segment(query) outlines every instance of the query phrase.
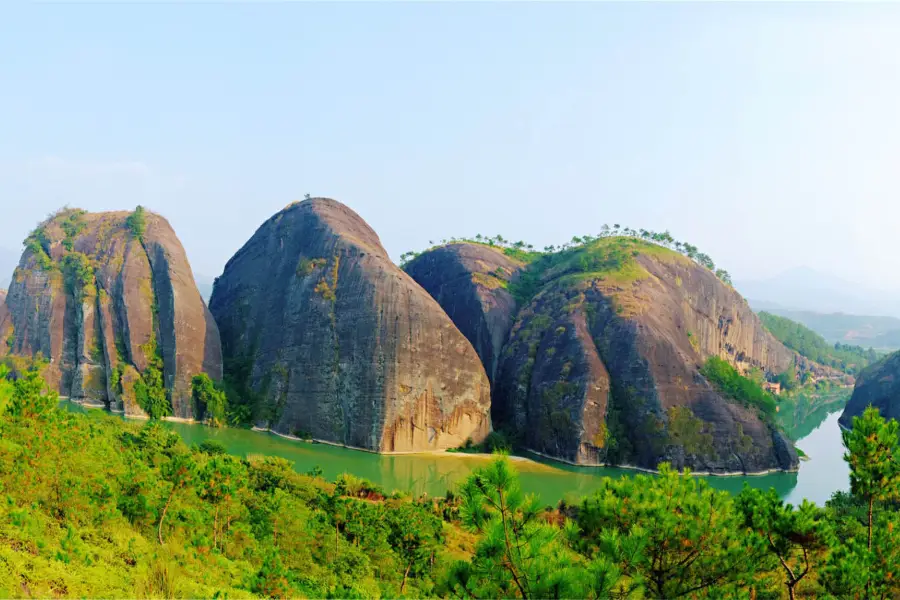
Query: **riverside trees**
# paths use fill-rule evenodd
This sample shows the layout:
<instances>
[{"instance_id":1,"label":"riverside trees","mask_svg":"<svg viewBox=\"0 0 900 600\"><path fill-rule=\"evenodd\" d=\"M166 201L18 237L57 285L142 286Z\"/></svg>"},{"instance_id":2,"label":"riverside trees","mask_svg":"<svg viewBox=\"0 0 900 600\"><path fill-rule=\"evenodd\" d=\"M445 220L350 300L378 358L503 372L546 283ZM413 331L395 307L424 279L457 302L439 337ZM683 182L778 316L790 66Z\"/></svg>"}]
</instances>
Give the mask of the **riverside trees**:
<instances>
[{"instance_id":1,"label":"riverside trees","mask_svg":"<svg viewBox=\"0 0 900 600\"><path fill-rule=\"evenodd\" d=\"M445 499L389 496L372 484L344 475L336 485L316 476L297 474L289 462L271 457L237 458L212 445L190 448L160 422L137 425L98 413L74 414L56 408L57 398L40 379L39 368L23 371L15 381L0 372L0 390L0 597L32 596L213 597L330 597L617 598L782 597L893 598L900 595L900 540L898 424L885 421L871 408L843 438L852 472L850 493L836 494L826 507L786 505L775 493L747 489L737 496L712 490L704 481L661 465L659 474L605 480L600 490L577 503L550 508L523 494L513 463L503 456L474 471Z\"/></svg>"}]
</instances>

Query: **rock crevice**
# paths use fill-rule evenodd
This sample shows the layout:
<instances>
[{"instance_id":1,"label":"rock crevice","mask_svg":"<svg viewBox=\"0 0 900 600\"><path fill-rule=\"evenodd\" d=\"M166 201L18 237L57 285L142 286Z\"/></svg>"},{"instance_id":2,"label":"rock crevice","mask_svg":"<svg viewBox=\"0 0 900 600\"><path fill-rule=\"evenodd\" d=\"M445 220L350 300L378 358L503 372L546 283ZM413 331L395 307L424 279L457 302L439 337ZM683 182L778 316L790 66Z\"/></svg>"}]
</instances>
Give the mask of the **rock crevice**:
<instances>
[{"instance_id":1,"label":"rock crevice","mask_svg":"<svg viewBox=\"0 0 900 600\"><path fill-rule=\"evenodd\" d=\"M183 248L168 223L158 215L145 213L145 228L137 235L128 224L129 212L89 213L78 210L63 210L46 221L30 235L4 305L7 317L0 320L0 334L8 338L0 352L31 357L40 355L49 362L43 374L61 394L89 404L100 405L134 416L146 415L135 396L135 386L160 357L166 400L173 415L187 419L194 418L190 384L192 376L202 372L221 380L221 349L216 325L197 291Z\"/></svg>"}]
</instances>

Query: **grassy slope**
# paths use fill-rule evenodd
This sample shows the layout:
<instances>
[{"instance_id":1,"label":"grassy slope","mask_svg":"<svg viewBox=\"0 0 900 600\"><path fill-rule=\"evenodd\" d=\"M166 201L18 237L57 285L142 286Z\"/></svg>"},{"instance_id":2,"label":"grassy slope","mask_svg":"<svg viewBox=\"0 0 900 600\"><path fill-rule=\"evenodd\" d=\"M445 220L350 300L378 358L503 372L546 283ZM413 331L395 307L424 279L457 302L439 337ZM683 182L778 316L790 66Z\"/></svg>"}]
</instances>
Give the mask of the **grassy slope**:
<instances>
[{"instance_id":1,"label":"grassy slope","mask_svg":"<svg viewBox=\"0 0 900 600\"><path fill-rule=\"evenodd\" d=\"M520 303L525 303L542 288L556 282L564 286L585 281L598 281L613 287L621 287L651 277L650 273L636 260L641 254L662 261L681 262L701 268L697 263L675 251L652 243L629 237L618 236L604 238L573 248L557 252L542 254L532 261L510 288Z\"/></svg>"},{"instance_id":2,"label":"grassy slope","mask_svg":"<svg viewBox=\"0 0 900 600\"><path fill-rule=\"evenodd\" d=\"M392 524L424 519L444 533L430 536L437 567L452 558L443 551L444 543L454 558L465 557L471 536L431 515L431 504L419 505L403 499L389 500L352 476L337 486L315 477L296 474L289 462L266 457L248 462L188 449L176 435L159 426L133 424L100 413L74 414L54 409L34 419L0 418L0 597L210 597L221 592L232 598L265 595L275 588L290 596L398 596L405 562L389 539ZM173 464L180 455L192 465L194 476L175 492L165 518L164 545L157 542L159 517L173 486ZM404 591L415 596L431 594L432 582L427 573L413 573ZM234 488L216 503L209 490L220 484L205 475L213 465Z\"/></svg>"}]
</instances>

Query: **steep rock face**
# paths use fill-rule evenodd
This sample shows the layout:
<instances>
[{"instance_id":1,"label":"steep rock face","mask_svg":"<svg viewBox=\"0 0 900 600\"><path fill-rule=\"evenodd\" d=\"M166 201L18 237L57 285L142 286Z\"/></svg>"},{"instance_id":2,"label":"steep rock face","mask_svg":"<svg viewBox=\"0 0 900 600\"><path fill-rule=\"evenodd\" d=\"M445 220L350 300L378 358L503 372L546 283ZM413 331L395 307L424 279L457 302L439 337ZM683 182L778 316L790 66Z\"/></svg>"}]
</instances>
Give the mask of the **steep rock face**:
<instances>
[{"instance_id":1,"label":"steep rock face","mask_svg":"<svg viewBox=\"0 0 900 600\"><path fill-rule=\"evenodd\" d=\"M150 368L160 369L173 416L192 419L191 377L204 371L217 380L222 377L221 350L217 327L198 293L183 249L167 220L147 212L141 237L127 226L128 212L90 213L67 209L48 220L30 236L5 303L9 315L6 334L9 344L0 345L0 351L25 356L41 355L50 361L44 373L61 394L136 416L145 414L135 398L134 386Z\"/></svg>"},{"instance_id":2,"label":"steep rock face","mask_svg":"<svg viewBox=\"0 0 900 600\"><path fill-rule=\"evenodd\" d=\"M453 243L424 252L406 265L403 269L438 302L457 327L473 345L486 369L489 379L494 380L502 348L508 337L516 312L516 301L507 289L510 278L523 265L503 254L501 250L484 245L469 243Z\"/></svg>"},{"instance_id":3,"label":"steep rock face","mask_svg":"<svg viewBox=\"0 0 900 600\"><path fill-rule=\"evenodd\" d=\"M3 352L2 347L6 345L8 351L9 333L10 324L9 319L9 313L6 305L7 291L0 289L0 356Z\"/></svg>"},{"instance_id":4,"label":"steep rock face","mask_svg":"<svg viewBox=\"0 0 900 600\"><path fill-rule=\"evenodd\" d=\"M868 367L858 376L853 393L838 422L845 427L851 427L853 417L860 416L869 405L877 408L882 416L887 419L900 419L900 352L896 352Z\"/></svg>"},{"instance_id":5,"label":"steep rock face","mask_svg":"<svg viewBox=\"0 0 900 600\"><path fill-rule=\"evenodd\" d=\"M622 464L654 469L661 460L707 472L755 472L771 469L792 469L798 465L796 454L784 436L752 410L722 396L699 372L709 356L721 357L743 372L755 367L770 374L782 372L796 362L796 356L766 331L744 300L711 272L678 253L635 241L616 238L598 242L591 252L533 272L530 283L537 294L519 314L502 357L493 395L495 424L523 434L525 446L541 453L578 464Z\"/></svg>"},{"instance_id":6,"label":"steep rock face","mask_svg":"<svg viewBox=\"0 0 900 600\"><path fill-rule=\"evenodd\" d=\"M391 262L374 231L354 212L332 199L313 199L291 205L268 220L231 260L216 283L210 305L222 335L227 378L253 402L250 408L255 424L283 433L311 435L315 438L383 452L439 450L461 445L468 437L480 442L490 431L489 383L474 348L423 289Z\"/></svg>"}]
</instances>

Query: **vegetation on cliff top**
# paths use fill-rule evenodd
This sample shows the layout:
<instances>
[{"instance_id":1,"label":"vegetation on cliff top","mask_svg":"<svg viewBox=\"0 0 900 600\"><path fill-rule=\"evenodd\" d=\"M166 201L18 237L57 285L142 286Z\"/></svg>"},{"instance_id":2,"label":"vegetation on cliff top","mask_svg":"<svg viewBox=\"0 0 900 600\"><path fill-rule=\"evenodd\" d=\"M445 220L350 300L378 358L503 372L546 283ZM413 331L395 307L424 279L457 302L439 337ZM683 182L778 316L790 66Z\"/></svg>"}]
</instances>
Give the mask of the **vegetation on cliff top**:
<instances>
[{"instance_id":1,"label":"vegetation on cliff top","mask_svg":"<svg viewBox=\"0 0 900 600\"><path fill-rule=\"evenodd\" d=\"M803 325L789 319L766 312L760 312L759 316L764 326L782 343L810 360L840 370L849 374L857 374L864 368L878 359L878 353L872 348L866 350L862 347L836 343L832 346L820 335Z\"/></svg>"},{"instance_id":2,"label":"vegetation on cliff top","mask_svg":"<svg viewBox=\"0 0 900 600\"><path fill-rule=\"evenodd\" d=\"M130 230L134 237L143 243L144 237L146 230L146 219L145 210L142 206L138 205L132 213L127 218L125 223L126 227Z\"/></svg>"},{"instance_id":3,"label":"vegetation on cliff top","mask_svg":"<svg viewBox=\"0 0 900 600\"><path fill-rule=\"evenodd\" d=\"M80 303L104 293L97 280L96 272L101 266L104 247L102 239L109 235L110 227L108 222L99 228L105 232L99 236L94 248L88 248L83 252L75 249L77 240L87 228L86 211L66 206L50 214L26 239L24 244L39 269L46 272L62 272L66 293ZM134 400L153 420L172 414L171 400L165 385L165 369L158 341L159 324L158 315L159 309L154 285L152 281L146 287L146 300L151 306L153 323L151 339L140 348L149 362L134 385ZM116 221L113 227L124 228L143 245L147 222L147 213L142 206L137 207L124 221ZM112 384L111 389L120 394L126 393L120 383L125 366L121 364L111 372ZM116 352L119 363L132 362L135 358L127 356L128 347L117 340ZM57 242L63 247L56 259L50 257L52 248ZM102 358L102 347L94 350L94 360L100 362Z\"/></svg>"},{"instance_id":4,"label":"vegetation on cliff top","mask_svg":"<svg viewBox=\"0 0 900 600\"><path fill-rule=\"evenodd\" d=\"M609 274L613 271L634 264L624 259L615 264L602 265L611 249L608 244L598 243L610 239L618 240L614 244L624 251L651 252L659 248L665 248L681 254L714 272L725 284L732 285L729 272L717 267L710 257L691 244L675 240L668 231L660 233L642 229L637 230L617 224L611 226L603 224L600 233L573 237L570 241L559 246L549 245L538 251L534 246L523 241L511 242L500 235L490 237L479 234L472 238L452 238L436 244L429 242L430 247L424 251L454 243L469 243L480 244L496 248L508 256L530 266L524 272L521 277L540 278L546 270L557 265L570 262L579 263L573 272ZM517 297L527 299L535 293L533 281L518 288ZM401 255L401 266L419 256L422 252L409 251ZM643 244L628 244L629 241L643 242Z\"/></svg>"},{"instance_id":5,"label":"vegetation on cliff top","mask_svg":"<svg viewBox=\"0 0 900 600\"><path fill-rule=\"evenodd\" d=\"M508 597L513 598L586 597L893 597L900 593L896 567L900 562L900 451L896 422L886 423L870 408L843 437L852 474L852 493L837 493L824 510L806 502L797 508L784 504L775 493L747 489L736 497L710 489L705 481L662 467L659 475L604 479L603 488L576 504L545 508L536 498L524 495L511 463L502 458L474 471L455 492L436 499L391 495L349 474L330 484L315 474L300 475L284 459L231 457L215 442L189 448L162 423L134 424L101 413L75 414L60 410L35 368L13 380L0 371L0 534L0 596L7 597Z\"/></svg>"}]
</instances>

